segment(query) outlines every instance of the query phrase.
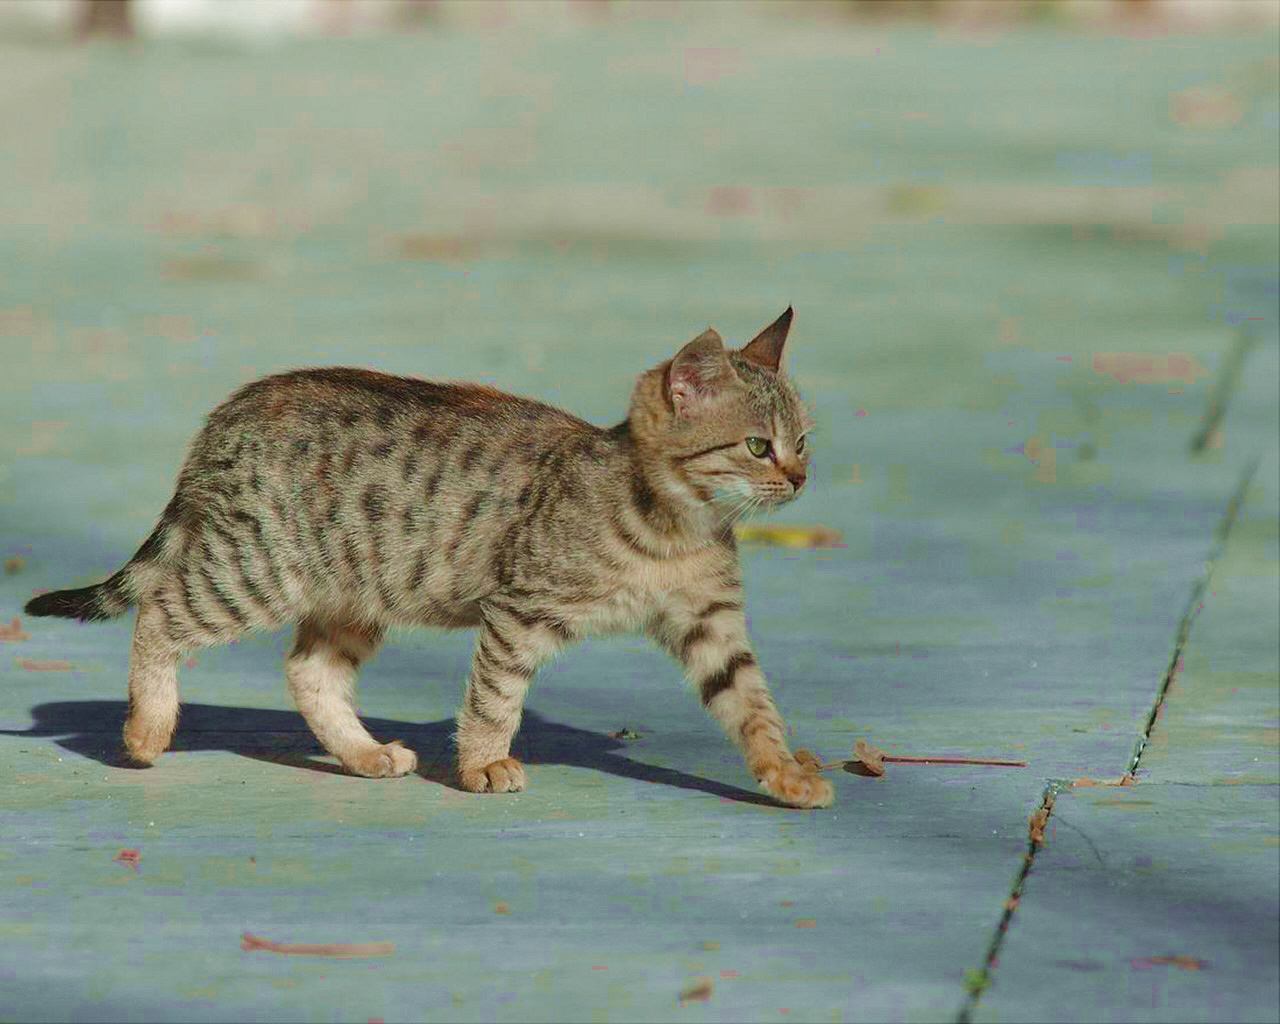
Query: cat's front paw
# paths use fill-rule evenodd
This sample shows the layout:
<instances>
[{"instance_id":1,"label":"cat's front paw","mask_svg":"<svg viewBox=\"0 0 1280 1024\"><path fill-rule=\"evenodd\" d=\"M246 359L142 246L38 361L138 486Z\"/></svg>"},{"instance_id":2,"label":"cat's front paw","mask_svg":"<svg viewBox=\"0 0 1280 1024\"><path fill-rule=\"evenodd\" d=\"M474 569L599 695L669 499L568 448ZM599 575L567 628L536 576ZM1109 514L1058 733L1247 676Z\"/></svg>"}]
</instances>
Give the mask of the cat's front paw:
<instances>
[{"instance_id":1,"label":"cat's front paw","mask_svg":"<svg viewBox=\"0 0 1280 1024\"><path fill-rule=\"evenodd\" d=\"M360 753L344 761L348 769L357 775L374 778L403 776L413 771L417 765L417 756L415 752L407 748L399 741L393 741Z\"/></svg>"},{"instance_id":2,"label":"cat's front paw","mask_svg":"<svg viewBox=\"0 0 1280 1024\"><path fill-rule=\"evenodd\" d=\"M526 784L525 772L520 762L509 756L477 769L460 769L460 782L464 789L473 792L491 792L496 793L522 791Z\"/></svg>"},{"instance_id":3,"label":"cat's front paw","mask_svg":"<svg viewBox=\"0 0 1280 1024\"><path fill-rule=\"evenodd\" d=\"M806 750L797 751L796 759L780 762L776 767L764 773L760 781L766 791L783 803L800 808L828 807L834 802L834 788L831 783L820 775L817 769L817 760Z\"/></svg>"}]
</instances>

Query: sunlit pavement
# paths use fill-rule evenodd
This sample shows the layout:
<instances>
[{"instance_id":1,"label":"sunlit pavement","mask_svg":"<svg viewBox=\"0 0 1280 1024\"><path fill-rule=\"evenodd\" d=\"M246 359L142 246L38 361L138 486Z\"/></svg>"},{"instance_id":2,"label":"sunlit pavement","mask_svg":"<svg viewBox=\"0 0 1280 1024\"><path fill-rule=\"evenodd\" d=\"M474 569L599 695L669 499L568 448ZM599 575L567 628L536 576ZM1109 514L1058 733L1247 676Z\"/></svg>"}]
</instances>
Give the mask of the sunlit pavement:
<instances>
[{"instance_id":1,"label":"sunlit pavement","mask_svg":"<svg viewBox=\"0 0 1280 1024\"><path fill-rule=\"evenodd\" d=\"M0 342L5 357L0 409L0 620L9 621L34 590L98 581L127 559L165 504L185 444L207 410L239 383L287 366L335 363L494 383L607 423L622 418L631 379L710 323L740 341L794 303L792 369L820 419L811 492L778 519L838 529L843 548L742 550L754 643L797 743L838 761L860 736L892 753L1025 759L1027 768L893 765L881 780L835 772L835 807L793 811L767 801L666 657L635 638L589 641L539 675L516 751L530 767L527 793L473 797L448 778L449 732L469 660L469 634L401 633L363 673L360 707L374 734L418 749L421 775L377 782L341 775L289 705L281 670L289 632L198 653L181 674L186 706L174 749L145 772L120 765L130 621L99 625L26 618L1 630L0 1018L16 1020L1275 1020L1279 897L1276 75L1274 35L1122 40L1027 28L977 40L909 26L740 19L584 21L569 28L292 43L261 51L189 45L0 48ZM241 949L243 933L282 943L390 943L345 959Z\"/></svg>"}]
</instances>

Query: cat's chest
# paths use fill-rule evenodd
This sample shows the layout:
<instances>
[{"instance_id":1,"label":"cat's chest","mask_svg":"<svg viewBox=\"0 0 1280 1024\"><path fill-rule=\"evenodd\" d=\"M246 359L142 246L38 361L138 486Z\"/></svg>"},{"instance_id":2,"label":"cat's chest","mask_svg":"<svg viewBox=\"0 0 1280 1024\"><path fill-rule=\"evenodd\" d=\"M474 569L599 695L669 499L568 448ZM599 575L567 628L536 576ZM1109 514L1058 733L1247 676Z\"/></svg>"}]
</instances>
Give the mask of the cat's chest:
<instances>
[{"instance_id":1,"label":"cat's chest","mask_svg":"<svg viewBox=\"0 0 1280 1024\"><path fill-rule=\"evenodd\" d=\"M591 632L609 632L630 631L640 628L657 613L675 603L705 604L706 595L723 589L725 579L732 566L732 560L723 549L708 548L673 558L635 563L613 579L603 595L584 610L581 625Z\"/></svg>"}]
</instances>

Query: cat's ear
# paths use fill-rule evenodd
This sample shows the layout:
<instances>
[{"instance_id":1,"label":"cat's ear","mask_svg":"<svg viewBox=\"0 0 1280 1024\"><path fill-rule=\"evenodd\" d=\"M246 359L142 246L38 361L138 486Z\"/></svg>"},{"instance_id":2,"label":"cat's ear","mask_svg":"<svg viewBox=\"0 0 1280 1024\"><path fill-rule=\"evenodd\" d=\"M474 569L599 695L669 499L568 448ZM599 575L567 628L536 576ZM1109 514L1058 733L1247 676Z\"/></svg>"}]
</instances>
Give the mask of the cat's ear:
<instances>
[{"instance_id":1,"label":"cat's ear","mask_svg":"<svg viewBox=\"0 0 1280 1024\"><path fill-rule=\"evenodd\" d=\"M793 309L789 305L785 312L776 320L762 331L750 342L740 350L740 355L751 363L775 373L783 372L785 347L793 316Z\"/></svg>"},{"instance_id":2,"label":"cat's ear","mask_svg":"<svg viewBox=\"0 0 1280 1024\"><path fill-rule=\"evenodd\" d=\"M671 361L667 376L667 388L670 401L678 417L695 415L735 377L721 337L714 329L709 328L684 346Z\"/></svg>"}]
</instances>

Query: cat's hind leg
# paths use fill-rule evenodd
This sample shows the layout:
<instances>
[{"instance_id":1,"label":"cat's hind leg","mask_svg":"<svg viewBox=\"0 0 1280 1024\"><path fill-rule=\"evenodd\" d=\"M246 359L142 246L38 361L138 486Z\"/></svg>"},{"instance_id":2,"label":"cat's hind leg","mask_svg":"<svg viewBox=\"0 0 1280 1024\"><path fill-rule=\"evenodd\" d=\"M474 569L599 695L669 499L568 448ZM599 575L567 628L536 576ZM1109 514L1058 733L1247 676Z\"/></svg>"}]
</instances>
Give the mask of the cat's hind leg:
<instances>
[{"instance_id":1,"label":"cat's hind leg","mask_svg":"<svg viewBox=\"0 0 1280 1024\"><path fill-rule=\"evenodd\" d=\"M398 741L381 744L370 735L357 716L354 704L354 688L358 666L374 654L382 639L382 629L375 626L304 618L298 625L294 648L285 667L289 690L305 720L322 745L352 773L367 777L402 776L414 770L418 756Z\"/></svg>"},{"instance_id":2,"label":"cat's hind leg","mask_svg":"<svg viewBox=\"0 0 1280 1024\"><path fill-rule=\"evenodd\" d=\"M150 765L170 744L177 722L179 710L177 667L182 651L180 643L172 634L171 623L159 600L143 600L138 605L129 663L129 709L122 736L130 759L139 765Z\"/></svg>"}]
</instances>

